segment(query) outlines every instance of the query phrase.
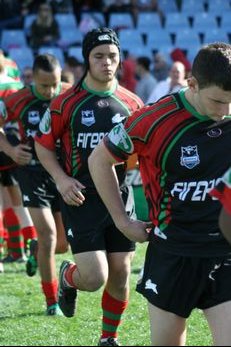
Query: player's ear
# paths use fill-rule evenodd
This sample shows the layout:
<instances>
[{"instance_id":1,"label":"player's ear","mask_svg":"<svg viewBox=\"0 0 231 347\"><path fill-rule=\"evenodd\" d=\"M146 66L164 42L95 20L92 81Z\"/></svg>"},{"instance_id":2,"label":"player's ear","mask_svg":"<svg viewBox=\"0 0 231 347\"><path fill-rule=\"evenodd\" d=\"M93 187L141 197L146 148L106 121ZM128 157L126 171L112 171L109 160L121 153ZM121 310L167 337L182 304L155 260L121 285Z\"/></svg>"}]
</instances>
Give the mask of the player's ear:
<instances>
[{"instance_id":1,"label":"player's ear","mask_svg":"<svg viewBox=\"0 0 231 347\"><path fill-rule=\"evenodd\" d=\"M187 79L188 85L188 86L193 93L198 92L199 88L198 82L197 81L195 77L192 76Z\"/></svg>"}]
</instances>

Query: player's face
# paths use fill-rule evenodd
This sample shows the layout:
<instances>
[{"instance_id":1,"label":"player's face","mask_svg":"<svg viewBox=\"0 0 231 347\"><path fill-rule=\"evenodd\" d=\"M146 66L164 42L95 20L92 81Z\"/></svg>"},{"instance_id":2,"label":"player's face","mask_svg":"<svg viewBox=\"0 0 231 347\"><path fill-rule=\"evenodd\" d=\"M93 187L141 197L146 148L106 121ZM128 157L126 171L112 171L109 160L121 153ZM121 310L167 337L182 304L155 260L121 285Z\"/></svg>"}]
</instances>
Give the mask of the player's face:
<instances>
[{"instance_id":1,"label":"player's face","mask_svg":"<svg viewBox=\"0 0 231 347\"><path fill-rule=\"evenodd\" d=\"M225 91L222 89L216 86L210 86L210 87L199 90L198 95L198 101L200 105L201 111L200 113L208 116L215 121L219 121L221 120L226 116L231 116L231 91Z\"/></svg>"},{"instance_id":2,"label":"player's face","mask_svg":"<svg viewBox=\"0 0 231 347\"><path fill-rule=\"evenodd\" d=\"M90 52L89 59L89 64L90 66L89 71L91 78L100 84L104 84L114 80L115 75L119 65L120 60L119 51L116 45L110 44L101 45L96 47Z\"/></svg>"},{"instance_id":3,"label":"player's face","mask_svg":"<svg viewBox=\"0 0 231 347\"><path fill-rule=\"evenodd\" d=\"M41 69L37 71L34 75L34 82L36 90L44 99L50 100L54 97L56 96L57 90L58 87L61 81L61 70L60 68L56 68L53 72L48 72L44 71Z\"/></svg>"},{"instance_id":4,"label":"player's face","mask_svg":"<svg viewBox=\"0 0 231 347\"><path fill-rule=\"evenodd\" d=\"M188 80L189 87L193 93L192 103L195 108L201 115L205 115L209 117L215 121L220 121L226 116L231 116L231 91L225 91L221 88L215 85L206 88L200 89L195 79L193 77Z\"/></svg>"}]
</instances>

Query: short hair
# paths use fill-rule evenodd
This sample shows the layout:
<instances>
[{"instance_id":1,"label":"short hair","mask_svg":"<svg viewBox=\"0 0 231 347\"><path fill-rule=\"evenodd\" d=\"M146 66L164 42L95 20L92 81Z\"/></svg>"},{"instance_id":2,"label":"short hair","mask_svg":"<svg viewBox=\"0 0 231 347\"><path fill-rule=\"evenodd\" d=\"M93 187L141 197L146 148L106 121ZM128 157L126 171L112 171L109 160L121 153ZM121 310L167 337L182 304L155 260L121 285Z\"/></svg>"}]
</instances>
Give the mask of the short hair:
<instances>
[{"instance_id":1,"label":"short hair","mask_svg":"<svg viewBox=\"0 0 231 347\"><path fill-rule=\"evenodd\" d=\"M36 57L33 64L33 73L34 73L41 69L42 70L48 72L52 72L58 68L59 68L61 72L61 66L59 61L54 55L50 54L46 53L48 54L43 54L36 56Z\"/></svg>"},{"instance_id":2,"label":"short hair","mask_svg":"<svg viewBox=\"0 0 231 347\"><path fill-rule=\"evenodd\" d=\"M226 43L220 42L209 44L201 48L195 58L192 67L192 74L196 79L198 83L200 89L215 85L219 87L224 90L229 91L231 90L231 45Z\"/></svg>"},{"instance_id":3,"label":"short hair","mask_svg":"<svg viewBox=\"0 0 231 347\"><path fill-rule=\"evenodd\" d=\"M137 63L145 68L145 70L149 71L150 67L150 64L151 62L149 58L145 56L141 56L137 58Z\"/></svg>"}]
</instances>

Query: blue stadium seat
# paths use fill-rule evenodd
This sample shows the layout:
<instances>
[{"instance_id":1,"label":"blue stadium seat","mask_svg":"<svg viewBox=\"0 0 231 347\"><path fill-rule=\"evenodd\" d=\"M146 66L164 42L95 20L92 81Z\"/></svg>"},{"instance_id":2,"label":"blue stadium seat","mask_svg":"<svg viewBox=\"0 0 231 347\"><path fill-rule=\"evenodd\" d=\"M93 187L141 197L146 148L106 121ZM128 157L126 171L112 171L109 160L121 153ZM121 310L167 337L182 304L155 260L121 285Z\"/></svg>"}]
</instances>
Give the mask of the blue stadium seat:
<instances>
[{"instance_id":1,"label":"blue stadium seat","mask_svg":"<svg viewBox=\"0 0 231 347\"><path fill-rule=\"evenodd\" d=\"M222 15L223 13L231 11L231 7L230 2L229 0L209 0L208 3L208 11L211 13L215 13L217 15ZM231 13L230 14L231 16Z\"/></svg>"},{"instance_id":2,"label":"blue stadium seat","mask_svg":"<svg viewBox=\"0 0 231 347\"><path fill-rule=\"evenodd\" d=\"M109 27L110 27L116 30L118 29L127 28L134 28L134 25L132 16L130 13L126 13L123 12L119 13L112 13L110 14L109 23Z\"/></svg>"},{"instance_id":3,"label":"blue stadium seat","mask_svg":"<svg viewBox=\"0 0 231 347\"><path fill-rule=\"evenodd\" d=\"M147 33L151 30L155 28L156 29L162 29L162 27L159 15L157 14L159 13L151 12L141 12L138 14L137 23L137 30L138 30L143 33Z\"/></svg>"},{"instance_id":4,"label":"blue stadium seat","mask_svg":"<svg viewBox=\"0 0 231 347\"><path fill-rule=\"evenodd\" d=\"M102 12L92 11L91 12L87 11L86 12L82 12L81 18L82 20L85 16L89 16L96 22L97 26L97 27L101 27L105 26L105 18Z\"/></svg>"},{"instance_id":5,"label":"blue stadium seat","mask_svg":"<svg viewBox=\"0 0 231 347\"><path fill-rule=\"evenodd\" d=\"M27 42L25 34L23 30L6 30L6 29L2 31L1 42L1 46L4 50L8 51L11 48L16 48L25 47L27 46Z\"/></svg>"},{"instance_id":6,"label":"blue stadium seat","mask_svg":"<svg viewBox=\"0 0 231 347\"><path fill-rule=\"evenodd\" d=\"M135 45L139 46L140 44L142 46L144 44L143 40L142 35L139 30L135 29L121 29L119 32L119 37L121 45L122 46L128 44Z\"/></svg>"},{"instance_id":7,"label":"blue stadium seat","mask_svg":"<svg viewBox=\"0 0 231 347\"><path fill-rule=\"evenodd\" d=\"M189 29L185 29L181 30L176 33L175 44L175 46L186 49L189 47L190 47L193 45L197 45L197 46L201 44L201 41L198 32L191 28Z\"/></svg>"},{"instance_id":8,"label":"blue stadium seat","mask_svg":"<svg viewBox=\"0 0 231 347\"><path fill-rule=\"evenodd\" d=\"M36 18L37 17L36 14L29 14L25 16L23 26L25 34L28 35L30 34L30 28L33 22Z\"/></svg>"},{"instance_id":9,"label":"blue stadium seat","mask_svg":"<svg viewBox=\"0 0 231 347\"><path fill-rule=\"evenodd\" d=\"M190 28L188 16L181 13L177 12L174 13L167 13L165 17L165 28L168 32L173 33L174 33L180 29L185 29Z\"/></svg>"},{"instance_id":10,"label":"blue stadium seat","mask_svg":"<svg viewBox=\"0 0 231 347\"><path fill-rule=\"evenodd\" d=\"M163 13L176 12L178 11L178 8L175 1L173 0L158 0L158 4L160 9L161 9Z\"/></svg>"},{"instance_id":11,"label":"blue stadium seat","mask_svg":"<svg viewBox=\"0 0 231 347\"><path fill-rule=\"evenodd\" d=\"M83 39L83 35L81 32L78 28L74 28L70 29L70 28L63 27L61 28L60 29L60 39L59 43L65 50L65 48L75 44L81 44Z\"/></svg>"},{"instance_id":12,"label":"blue stadium seat","mask_svg":"<svg viewBox=\"0 0 231 347\"><path fill-rule=\"evenodd\" d=\"M214 29L218 28L218 23L215 15L208 12L200 12L202 13L197 13L193 18L193 28L198 32L203 32L207 30L208 29Z\"/></svg>"},{"instance_id":13,"label":"blue stadium seat","mask_svg":"<svg viewBox=\"0 0 231 347\"><path fill-rule=\"evenodd\" d=\"M190 16L196 13L203 12L205 11L204 0L183 0L182 2L181 9L182 15L183 13Z\"/></svg>"},{"instance_id":14,"label":"blue stadium seat","mask_svg":"<svg viewBox=\"0 0 231 347\"><path fill-rule=\"evenodd\" d=\"M149 30L149 32L147 35L147 43L145 43L149 46L153 46L157 47L160 45L172 45L172 41L169 33L164 29L161 29L157 30Z\"/></svg>"},{"instance_id":15,"label":"blue stadium seat","mask_svg":"<svg viewBox=\"0 0 231 347\"><path fill-rule=\"evenodd\" d=\"M76 29L77 27L76 19L74 15L75 14L70 13L57 13L56 15L55 13L55 18L57 21L60 27L61 30L61 28L65 28Z\"/></svg>"},{"instance_id":16,"label":"blue stadium seat","mask_svg":"<svg viewBox=\"0 0 231 347\"><path fill-rule=\"evenodd\" d=\"M73 56L79 60L77 61L83 62L84 60L82 54L82 47L78 46L80 47L71 47L69 48L67 54L68 52L68 56Z\"/></svg>"},{"instance_id":17,"label":"blue stadium seat","mask_svg":"<svg viewBox=\"0 0 231 347\"><path fill-rule=\"evenodd\" d=\"M228 12L224 12L221 17L221 22L220 27L223 29L227 30L228 33L231 33L231 28L230 24L231 18L231 13L229 10Z\"/></svg>"},{"instance_id":18,"label":"blue stadium seat","mask_svg":"<svg viewBox=\"0 0 231 347\"><path fill-rule=\"evenodd\" d=\"M33 65L34 57L32 49L28 47L25 47L21 48L10 48L8 51L9 56L15 61L20 69L21 70L25 69L23 68L27 66L28 66L32 67Z\"/></svg>"},{"instance_id":19,"label":"blue stadium seat","mask_svg":"<svg viewBox=\"0 0 231 347\"><path fill-rule=\"evenodd\" d=\"M220 41L228 43L229 41L228 36L226 30L219 28L215 29L208 29L204 32L203 43L207 44L208 43L216 42Z\"/></svg>"}]
</instances>

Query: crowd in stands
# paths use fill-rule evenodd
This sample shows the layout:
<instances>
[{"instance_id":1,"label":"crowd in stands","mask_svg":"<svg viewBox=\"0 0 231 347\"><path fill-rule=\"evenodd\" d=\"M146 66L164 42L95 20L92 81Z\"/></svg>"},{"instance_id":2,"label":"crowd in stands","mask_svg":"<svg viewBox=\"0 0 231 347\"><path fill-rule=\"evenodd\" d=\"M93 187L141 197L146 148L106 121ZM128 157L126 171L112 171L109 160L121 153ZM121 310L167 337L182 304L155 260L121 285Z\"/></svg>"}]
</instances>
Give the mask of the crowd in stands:
<instances>
[{"instance_id":1,"label":"crowd in stands","mask_svg":"<svg viewBox=\"0 0 231 347\"><path fill-rule=\"evenodd\" d=\"M140 77L136 72L136 58L145 57L149 59L148 68L157 81L165 79L168 75L172 63L176 61L182 62L186 69L186 74L190 73L191 61L202 44L211 41L230 41L230 24L226 25L226 17L231 9L229 0L188 0L101 0L97 1L85 0L25 0L21 1L9 0L2 0L0 4L0 47L17 62L20 69L32 65L33 59L37 54L47 51L56 55L60 61L63 68L69 57L78 59L78 63L82 64L81 46L82 40L88 31L95 27L108 26L117 31L121 42L123 60L125 60L121 77L122 83L135 92L135 86ZM70 53L72 48L76 49L75 54ZM81 65L78 70L82 71Z\"/></svg>"}]
</instances>

